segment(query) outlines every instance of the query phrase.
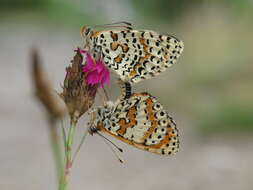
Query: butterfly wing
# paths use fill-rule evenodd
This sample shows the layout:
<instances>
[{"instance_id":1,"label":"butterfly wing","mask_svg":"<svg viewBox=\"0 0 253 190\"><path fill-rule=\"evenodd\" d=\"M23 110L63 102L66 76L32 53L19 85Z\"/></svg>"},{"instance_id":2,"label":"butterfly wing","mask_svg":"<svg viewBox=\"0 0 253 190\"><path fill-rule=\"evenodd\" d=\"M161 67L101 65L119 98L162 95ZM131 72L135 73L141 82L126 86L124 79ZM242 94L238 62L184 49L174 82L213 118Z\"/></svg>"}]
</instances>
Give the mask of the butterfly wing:
<instances>
[{"instance_id":1,"label":"butterfly wing","mask_svg":"<svg viewBox=\"0 0 253 190\"><path fill-rule=\"evenodd\" d=\"M166 70L170 66L174 64L182 53L184 47L183 42L172 36L168 35L161 35L153 31L124 30L122 31L106 31L98 32L92 37L94 41L95 46L101 51L104 61L106 65L117 73L123 81L126 81L131 83L135 83L145 79L149 79L153 77Z\"/></svg>"},{"instance_id":2,"label":"butterfly wing","mask_svg":"<svg viewBox=\"0 0 253 190\"><path fill-rule=\"evenodd\" d=\"M169 155L174 154L178 151L179 147L178 131L175 123L162 106L156 99L147 93L134 93L129 99L121 100L116 103L110 114L105 117L100 114L100 118L97 118L97 130L104 132L124 142L134 146L140 149L159 154Z\"/></svg>"}]
</instances>

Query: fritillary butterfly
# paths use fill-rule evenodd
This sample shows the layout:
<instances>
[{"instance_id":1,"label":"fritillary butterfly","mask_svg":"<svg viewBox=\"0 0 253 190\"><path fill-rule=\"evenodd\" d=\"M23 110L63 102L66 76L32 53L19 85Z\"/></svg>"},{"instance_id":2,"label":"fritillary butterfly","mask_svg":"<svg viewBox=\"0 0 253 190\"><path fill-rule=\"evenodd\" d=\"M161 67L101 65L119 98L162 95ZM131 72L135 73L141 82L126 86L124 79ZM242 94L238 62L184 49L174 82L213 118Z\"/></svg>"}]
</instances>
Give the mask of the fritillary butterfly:
<instances>
[{"instance_id":1,"label":"fritillary butterfly","mask_svg":"<svg viewBox=\"0 0 253 190\"><path fill-rule=\"evenodd\" d=\"M100 131L105 133L137 148L148 151L154 153L166 155L171 155L176 153L179 149L179 142L178 131L175 123L155 97L154 97L147 93L144 92L140 93L134 93L127 99L119 99L115 102L107 101L104 106L98 107L93 113L94 117L90 130L91 134Z\"/></svg>"},{"instance_id":2,"label":"fritillary butterfly","mask_svg":"<svg viewBox=\"0 0 253 190\"><path fill-rule=\"evenodd\" d=\"M169 67L174 64L182 53L184 46L183 42L179 40L175 37L170 35L163 35L150 30L133 30L130 23L125 22L121 22L121 26L111 25L109 27L121 27L123 30L112 30L98 31L89 27L82 27L81 32L85 40L85 48L91 52L95 58L99 59L101 58L107 66L117 73L123 81L132 84L136 83L145 79L149 79L165 71Z\"/></svg>"}]
</instances>

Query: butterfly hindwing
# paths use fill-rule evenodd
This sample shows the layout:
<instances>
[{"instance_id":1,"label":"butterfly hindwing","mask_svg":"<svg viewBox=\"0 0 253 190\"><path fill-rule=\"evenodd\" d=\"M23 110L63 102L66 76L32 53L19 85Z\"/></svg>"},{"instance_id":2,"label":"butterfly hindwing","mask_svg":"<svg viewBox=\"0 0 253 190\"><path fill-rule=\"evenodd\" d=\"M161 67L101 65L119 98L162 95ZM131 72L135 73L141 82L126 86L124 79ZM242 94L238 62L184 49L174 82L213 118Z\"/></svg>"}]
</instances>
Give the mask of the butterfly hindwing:
<instances>
[{"instance_id":1,"label":"butterfly hindwing","mask_svg":"<svg viewBox=\"0 0 253 190\"><path fill-rule=\"evenodd\" d=\"M97 113L97 117L95 121L95 125L98 130L106 133L124 142L134 146L143 150L159 154L169 155L174 154L178 151L179 147L178 132L175 122L173 120L164 109L162 105L158 102L156 98L147 93L133 93L129 99L122 99L118 101L113 104L107 105L103 107L98 108Z\"/></svg>"}]
</instances>

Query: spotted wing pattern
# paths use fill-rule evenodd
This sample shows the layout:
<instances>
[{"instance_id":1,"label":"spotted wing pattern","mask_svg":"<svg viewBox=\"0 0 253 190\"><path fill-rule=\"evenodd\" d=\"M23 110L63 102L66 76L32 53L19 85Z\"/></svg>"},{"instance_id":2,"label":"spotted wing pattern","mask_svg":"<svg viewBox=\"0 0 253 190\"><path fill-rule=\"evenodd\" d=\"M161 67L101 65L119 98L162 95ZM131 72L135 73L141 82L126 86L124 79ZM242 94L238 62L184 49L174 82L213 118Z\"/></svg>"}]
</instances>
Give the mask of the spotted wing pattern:
<instances>
[{"instance_id":1,"label":"spotted wing pattern","mask_svg":"<svg viewBox=\"0 0 253 190\"><path fill-rule=\"evenodd\" d=\"M114 103L109 102L103 107L98 108L96 112L96 118L94 122L96 130L106 133L124 142L134 146L140 149L159 154L168 155L174 154L178 151L179 147L178 131L175 123L173 120L164 109L162 105L156 100L156 98L147 93L133 93L129 99L122 99Z\"/></svg>"},{"instance_id":2,"label":"spotted wing pattern","mask_svg":"<svg viewBox=\"0 0 253 190\"><path fill-rule=\"evenodd\" d=\"M107 66L117 73L123 81L132 83L136 83L142 80L151 78L166 70L169 67L174 64L182 53L184 47L183 42L172 36L168 35L161 35L153 31L126 30L118 31L101 31L99 32L94 30L89 37L90 43L94 52L100 52L102 58Z\"/></svg>"}]
</instances>

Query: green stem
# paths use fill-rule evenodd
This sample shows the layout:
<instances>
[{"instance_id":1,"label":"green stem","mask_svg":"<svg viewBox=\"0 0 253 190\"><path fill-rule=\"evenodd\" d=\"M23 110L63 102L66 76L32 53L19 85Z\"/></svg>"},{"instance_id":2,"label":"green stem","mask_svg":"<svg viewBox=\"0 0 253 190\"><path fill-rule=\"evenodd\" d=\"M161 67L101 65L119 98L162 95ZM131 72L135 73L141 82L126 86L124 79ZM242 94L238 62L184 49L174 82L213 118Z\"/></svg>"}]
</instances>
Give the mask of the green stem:
<instances>
[{"instance_id":1,"label":"green stem","mask_svg":"<svg viewBox=\"0 0 253 190\"><path fill-rule=\"evenodd\" d=\"M60 179L61 174L63 170L63 161L61 151L59 139L57 132L57 125L56 127L57 121L54 119L50 119L49 122L50 123L49 127L50 141L53 152L53 155L55 163L57 175L58 178L56 179Z\"/></svg>"},{"instance_id":2,"label":"green stem","mask_svg":"<svg viewBox=\"0 0 253 190\"><path fill-rule=\"evenodd\" d=\"M67 149L67 153L66 151L67 155L66 153L67 160L71 161L72 157L72 149L74 134L75 134L76 122L72 121L71 122L71 126L69 130L68 137L66 145L68 147L66 147Z\"/></svg>"},{"instance_id":3,"label":"green stem","mask_svg":"<svg viewBox=\"0 0 253 190\"><path fill-rule=\"evenodd\" d=\"M86 131L84 133L84 135L83 135L79 145L78 146L78 147L73 156L73 162L74 162L76 157L80 150L83 144L85 139L89 132L87 128Z\"/></svg>"},{"instance_id":4,"label":"green stem","mask_svg":"<svg viewBox=\"0 0 253 190\"><path fill-rule=\"evenodd\" d=\"M76 123L77 123L76 120L71 120L70 124L71 124L68 132L68 136L66 141L65 150L65 167L63 173L62 171L62 176L60 180L59 189L60 190L66 190L67 188L68 183L70 174L70 172L72 165L72 151L73 141L75 133Z\"/></svg>"}]
</instances>

